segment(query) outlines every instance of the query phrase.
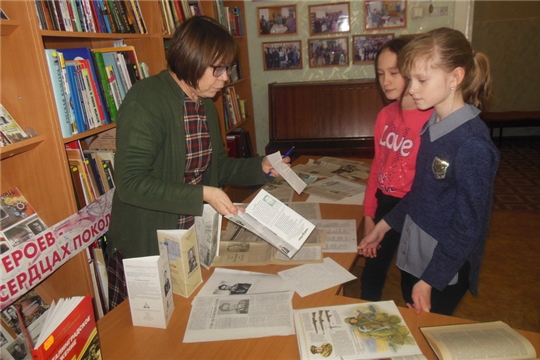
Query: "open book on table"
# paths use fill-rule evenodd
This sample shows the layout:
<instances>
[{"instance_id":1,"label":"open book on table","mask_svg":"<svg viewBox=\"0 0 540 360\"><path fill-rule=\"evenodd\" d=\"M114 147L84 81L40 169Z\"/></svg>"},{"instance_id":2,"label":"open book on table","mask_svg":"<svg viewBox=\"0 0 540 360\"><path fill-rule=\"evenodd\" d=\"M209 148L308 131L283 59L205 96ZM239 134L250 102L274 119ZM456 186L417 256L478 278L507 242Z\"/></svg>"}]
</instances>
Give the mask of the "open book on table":
<instances>
[{"instance_id":1,"label":"open book on table","mask_svg":"<svg viewBox=\"0 0 540 360\"><path fill-rule=\"evenodd\" d=\"M236 215L226 215L227 218L237 224L251 231L271 244L288 257L291 258L297 253L316 226L310 222L293 210L263 189L261 189L255 198L248 205L245 212L240 212Z\"/></svg>"},{"instance_id":2,"label":"open book on table","mask_svg":"<svg viewBox=\"0 0 540 360\"><path fill-rule=\"evenodd\" d=\"M351 360L393 358L391 359L425 359L422 353L398 309L393 301L382 301L378 302L367 302L345 305L326 306L306 309L299 309L294 311L294 321L301 360L316 360L326 358L330 359Z\"/></svg>"},{"instance_id":3,"label":"open book on table","mask_svg":"<svg viewBox=\"0 0 540 360\"><path fill-rule=\"evenodd\" d=\"M507 360L520 359L535 359L537 355L535 350L530 341L514 330L508 325L500 320L493 322L486 322L438 326L420 327L421 331L438 358L442 360L451 359L461 359L465 360L482 359L503 359Z\"/></svg>"}]
</instances>

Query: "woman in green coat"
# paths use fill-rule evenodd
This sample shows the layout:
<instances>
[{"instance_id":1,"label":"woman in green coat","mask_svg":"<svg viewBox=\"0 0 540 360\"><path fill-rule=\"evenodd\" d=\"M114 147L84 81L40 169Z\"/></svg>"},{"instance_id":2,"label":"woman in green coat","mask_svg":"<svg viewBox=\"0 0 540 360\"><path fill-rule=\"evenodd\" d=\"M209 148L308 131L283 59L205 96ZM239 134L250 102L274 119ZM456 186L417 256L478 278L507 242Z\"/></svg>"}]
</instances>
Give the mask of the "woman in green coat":
<instances>
[{"instance_id":1,"label":"woman in green coat","mask_svg":"<svg viewBox=\"0 0 540 360\"><path fill-rule=\"evenodd\" d=\"M220 187L224 185L260 185L270 180L264 174L278 175L266 157L243 159L229 158L226 153L220 132L219 119L212 99L225 85L233 68L237 50L236 42L226 29L209 17L196 16L189 19L177 28L171 40L167 55L168 69L134 84L123 101L118 113L115 164L115 193L113 199L107 249L108 256L110 308L114 307L127 297L122 259L136 257L155 255L159 253L156 229L188 229L193 225L195 216L201 215L205 201L222 215L238 213L238 209Z\"/></svg>"}]
</instances>

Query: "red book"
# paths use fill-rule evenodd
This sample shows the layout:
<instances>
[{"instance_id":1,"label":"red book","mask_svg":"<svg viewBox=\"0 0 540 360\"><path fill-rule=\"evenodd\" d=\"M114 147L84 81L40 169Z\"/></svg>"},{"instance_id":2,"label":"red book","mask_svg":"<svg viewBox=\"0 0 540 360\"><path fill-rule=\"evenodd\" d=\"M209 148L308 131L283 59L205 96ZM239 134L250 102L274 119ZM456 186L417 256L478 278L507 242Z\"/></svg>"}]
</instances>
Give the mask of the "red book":
<instances>
[{"instance_id":1,"label":"red book","mask_svg":"<svg viewBox=\"0 0 540 360\"><path fill-rule=\"evenodd\" d=\"M90 295L62 299L56 304L51 305L48 311L49 312L37 343L32 349L32 355L34 359L46 360L51 359L87 359L101 358L101 353L92 303Z\"/></svg>"}]
</instances>

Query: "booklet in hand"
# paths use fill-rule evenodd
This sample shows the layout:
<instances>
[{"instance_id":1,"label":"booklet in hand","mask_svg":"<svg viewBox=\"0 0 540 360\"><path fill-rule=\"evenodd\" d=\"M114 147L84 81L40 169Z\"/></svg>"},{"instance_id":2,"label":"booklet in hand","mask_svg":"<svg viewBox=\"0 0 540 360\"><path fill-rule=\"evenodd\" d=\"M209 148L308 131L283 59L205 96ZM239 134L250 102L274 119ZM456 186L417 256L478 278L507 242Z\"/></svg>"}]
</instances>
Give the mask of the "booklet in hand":
<instances>
[{"instance_id":1,"label":"booklet in hand","mask_svg":"<svg viewBox=\"0 0 540 360\"><path fill-rule=\"evenodd\" d=\"M254 233L274 246L289 258L292 258L302 246L316 226L304 218L285 204L267 192L262 188L257 195L250 203L247 207L245 212L240 212L236 215L227 215L226 218Z\"/></svg>"}]
</instances>

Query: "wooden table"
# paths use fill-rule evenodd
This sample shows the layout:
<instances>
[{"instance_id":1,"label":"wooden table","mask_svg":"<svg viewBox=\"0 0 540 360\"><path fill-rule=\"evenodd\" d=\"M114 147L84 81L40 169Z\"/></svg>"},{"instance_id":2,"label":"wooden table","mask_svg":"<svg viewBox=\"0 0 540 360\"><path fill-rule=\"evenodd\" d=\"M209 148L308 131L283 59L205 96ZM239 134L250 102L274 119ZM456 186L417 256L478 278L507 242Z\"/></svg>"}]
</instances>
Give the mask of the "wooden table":
<instances>
[{"instance_id":1,"label":"wooden table","mask_svg":"<svg viewBox=\"0 0 540 360\"><path fill-rule=\"evenodd\" d=\"M103 360L136 359L236 359L299 359L299 351L295 335L266 337L262 338L194 343L182 343L190 314L192 301L198 290L189 299L174 294L175 308L167 329L160 329L132 326L129 303L125 301L97 322ZM437 359L419 331L420 326L473 322L469 320L428 313L417 315L407 308L400 308L401 313L425 356L429 359ZM336 286L329 289L302 298L296 293L293 298L293 308L298 309L331 305L358 303L362 300L340 296L341 286ZM322 218L328 219L355 219L359 230L363 216L363 208L359 205L342 205L320 204ZM324 255L330 257L349 270L355 265L357 253L331 253ZM275 274L292 266L268 265L251 267L233 267L236 269ZM519 331L533 343L538 354L540 354L540 334L531 332ZM207 281L214 269L207 270L202 268L203 280ZM294 200L301 201L306 199L307 195L299 196L295 194ZM302 156L296 163L305 163L309 157Z\"/></svg>"}]
</instances>

